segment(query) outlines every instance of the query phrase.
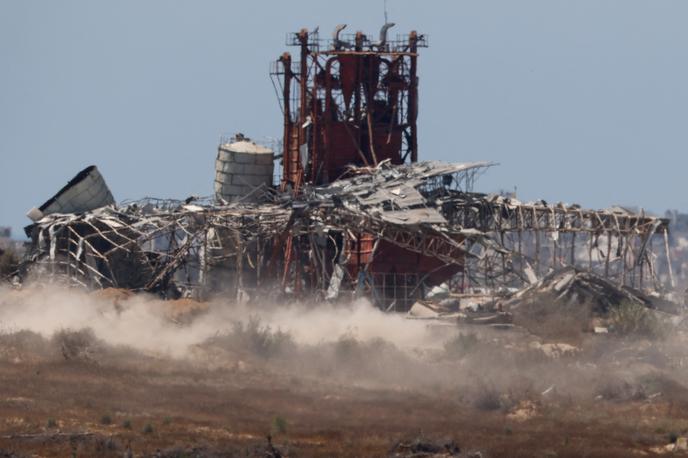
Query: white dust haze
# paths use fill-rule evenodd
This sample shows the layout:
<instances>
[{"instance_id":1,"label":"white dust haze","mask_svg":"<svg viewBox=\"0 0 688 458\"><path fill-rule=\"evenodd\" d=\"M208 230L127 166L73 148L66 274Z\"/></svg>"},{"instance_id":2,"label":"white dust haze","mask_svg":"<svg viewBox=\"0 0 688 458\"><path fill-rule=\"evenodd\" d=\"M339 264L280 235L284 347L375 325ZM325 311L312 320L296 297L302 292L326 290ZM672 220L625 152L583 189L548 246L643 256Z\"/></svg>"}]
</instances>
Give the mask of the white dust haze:
<instances>
[{"instance_id":1,"label":"white dust haze","mask_svg":"<svg viewBox=\"0 0 688 458\"><path fill-rule=\"evenodd\" d=\"M366 299L343 305L324 304L312 307L297 304L252 306L231 304L216 300L210 303L207 311L199 314L188 324L178 325L166 316L175 306L175 302L166 302L149 295L137 294L116 300L106 295L99 295L71 289L41 286L17 291L0 287L0 332L32 331L46 338L59 331L90 328L100 340L112 345L124 345L138 350L176 357L184 357L193 346L199 344L216 335L231 331L236 322L245 322L252 317L260 319L261 324L290 334L296 344L311 345L334 341L347 334L363 341L382 338L400 348L439 346L442 339L422 321L406 320L403 316L386 314L374 307Z\"/></svg>"}]
</instances>

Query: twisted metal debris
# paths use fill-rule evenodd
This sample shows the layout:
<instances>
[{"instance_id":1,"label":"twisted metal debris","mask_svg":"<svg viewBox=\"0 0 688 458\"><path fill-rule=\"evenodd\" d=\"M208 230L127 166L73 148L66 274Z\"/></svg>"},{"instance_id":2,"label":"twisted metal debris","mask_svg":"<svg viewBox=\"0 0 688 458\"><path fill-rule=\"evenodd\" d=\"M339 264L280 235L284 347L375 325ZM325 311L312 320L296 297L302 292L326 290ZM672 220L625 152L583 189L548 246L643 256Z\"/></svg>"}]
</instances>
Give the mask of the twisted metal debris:
<instances>
[{"instance_id":1,"label":"twisted metal debris","mask_svg":"<svg viewBox=\"0 0 688 458\"><path fill-rule=\"evenodd\" d=\"M191 295L201 297L218 290L254 296L261 289L296 295L311 294L332 299L362 292L370 295L383 307L390 306L379 293L380 286L366 268L374 258L380 240L458 267L451 284L459 291L480 287L496 290L530 285L552 270L568 265L588 269L620 284L656 289L666 287L656 273L659 257L654 250L665 247L653 239L666 237L668 228L666 220L616 209L593 211L571 205L521 202L507 197L472 192L473 182L492 163L448 164L431 161L399 166L382 162L379 166L351 169L349 177L325 186L304 186L300 194L265 192L260 203L224 203L201 198L182 201L146 199L74 214L48 214L28 228L33 241L24 273L92 288L114 287L153 292L166 296ZM370 258L357 276L347 266L350 244L367 235L376 239ZM427 278L418 278L406 303L423 296L428 287Z\"/></svg>"}]
</instances>

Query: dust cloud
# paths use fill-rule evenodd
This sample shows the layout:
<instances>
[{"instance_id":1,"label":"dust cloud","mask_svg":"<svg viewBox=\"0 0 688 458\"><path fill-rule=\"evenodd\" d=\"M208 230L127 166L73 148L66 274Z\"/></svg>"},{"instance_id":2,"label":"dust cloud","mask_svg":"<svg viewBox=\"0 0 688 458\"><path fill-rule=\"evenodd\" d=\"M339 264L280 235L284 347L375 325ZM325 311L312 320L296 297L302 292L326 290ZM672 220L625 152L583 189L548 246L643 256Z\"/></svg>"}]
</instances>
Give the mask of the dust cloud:
<instances>
[{"instance_id":1,"label":"dust cloud","mask_svg":"<svg viewBox=\"0 0 688 458\"><path fill-rule=\"evenodd\" d=\"M557 339L552 333L544 337L520 328L507 331L484 327L408 319L401 315L383 313L363 299L347 304L275 304L241 305L219 300L203 303L187 300L163 301L153 296L116 291L92 293L37 284L19 291L0 287L0 337L25 332L34 333L47 342L59 337L62 343L76 341L67 333L88 330L101 345L110 348L126 348L143 356L169 360L171 364L192 364L195 370L222 368L234 370L254 369L294 377L381 389L419 390L434 395L463 399L485 409L513 407L524 399L585 398L630 399L673 394L679 399L688 399L686 363L683 350L687 342L683 333L673 332L662 339L653 340L584 334Z\"/></svg>"},{"instance_id":2,"label":"dust cloud","mask_svg":"<svg viewBox=\"0 0 688 458\"><path fill-rule=\"evenodd\" d=\"M363 341L382 339L402 348L412 348L441 345L440 341L424 322L407 320L401 316L385 314L363 299L344 305L323 304L316 306L293 304L279 306L271 304L253 305L232 304L216 300L203 307L192 301L163 301L153 296L143 294L103 295L51 286L28 287L20 292L0 287L0 330L7 332L25 330L37 333L47 339L58 331L88 328L100 339L111 345L126 346L139 350L174 357L187 356L191 348L213 337L233 330L237 324L257 319L263 327L289 334L297 345L314 345L338 340L343 336L354 337ZM170 319L174 313L187 313L195 315L190 322L182 325Z\"/></svg>"}]
</instances>

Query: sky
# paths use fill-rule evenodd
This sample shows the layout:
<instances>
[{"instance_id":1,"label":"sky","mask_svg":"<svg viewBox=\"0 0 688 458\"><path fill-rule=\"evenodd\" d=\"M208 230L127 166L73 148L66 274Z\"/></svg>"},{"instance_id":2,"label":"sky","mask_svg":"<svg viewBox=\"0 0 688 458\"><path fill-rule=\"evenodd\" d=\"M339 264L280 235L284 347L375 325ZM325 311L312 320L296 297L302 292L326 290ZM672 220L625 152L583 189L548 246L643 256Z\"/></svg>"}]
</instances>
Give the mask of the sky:
<instances>
[{"instance_id":1,"label":"sky","mask_svg":"<svg viewBox=\"0 0 688 458\"><path fill-rule=\"evenodd\" d=\"M216 149L220 135L241 132L256 138L281 137L281 112L268 74L270 65L285 49L285 33L320 26L321 36L328 36L338 23L347 23L349 31L361 30L376 37L384 20L384 0L165 1L161 0L71 1L0 0L0 225L12 226L15 237L28 222L25 212L47 200L83 167L97 165L118 201L149 196L177 198L212 194ZM575 203L592 209L618 204L641 207L661 214L667 209L688 210L688 53L687 0L479 0L431 1L387 0L388 18L396 24L389 35L416 30L429 36L429 46L420 53L419 159L460 162L488 160L500 163L480 178L476 191L516 190L520 199Z\"/></svg>"}]
</instances>

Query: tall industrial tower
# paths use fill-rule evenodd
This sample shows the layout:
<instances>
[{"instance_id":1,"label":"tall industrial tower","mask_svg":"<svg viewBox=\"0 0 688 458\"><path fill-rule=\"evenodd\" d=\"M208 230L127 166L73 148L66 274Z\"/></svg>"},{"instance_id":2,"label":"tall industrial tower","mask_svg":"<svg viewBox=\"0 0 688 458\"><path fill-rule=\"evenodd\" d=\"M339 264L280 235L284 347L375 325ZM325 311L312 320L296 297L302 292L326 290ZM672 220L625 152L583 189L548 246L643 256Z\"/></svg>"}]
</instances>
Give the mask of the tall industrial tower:
<instances>
[{"instance_id":1,"label":"tall industrial tower","mask_svg":"<svg viewBox=\"0 0 688 458\"><path fill-rule=\"evenodd\" d=\"M331 39L320 39L318 31L303 30L287 35L287 45L299 47L299 61L294 61L289 53L284 53L275 64L272 73L273 80L279 87L284 118L282 190L298 190L302 183L325 184L337 179L345 173L347 165L374 166L387 159L396 164L416 161L418 153L416 120L418 112L418 79L416 74L418 49L428 45L425 37L414 32L389 40L388 31L395 24L387 23L382 27L377 42L360 32L350 35L343 34L344 25L337 26Z\"/></svg>"},{"instance_id":2,"label":"tall industrial tower","mask_svg":"<svg viewBox=\"0 0 688 458\"><path fill-rule=\"evenodd\" d=\"M418 86L417 67L418 49L427 47L427 38L413 31L390 40L388 35L393 23L385 23L375 41L361 32L347 35L343 33L346 25L337 25L330 39L320 39L318 31L303 30L287 35L287 45L299 48L298 62L285 52L274 64L271 74L279 95L284 121L281 189L298 194L304 184L316 185L327 184L347 175L349 165L360 167L374 167L386 160L396 165L418 161L417 127L418 105ZM339 252L339 259L346 259L346 276L349 288L364 291L382 307L407 308L423 293L419 290L420 283L437 284L454 275L460 268L380 240L362 228L360 232L348 237L341 247L332 249ZM296 291L309 285L308 243L290 237L284 245L283 285Z\"/></svg>"}]
</instances>

